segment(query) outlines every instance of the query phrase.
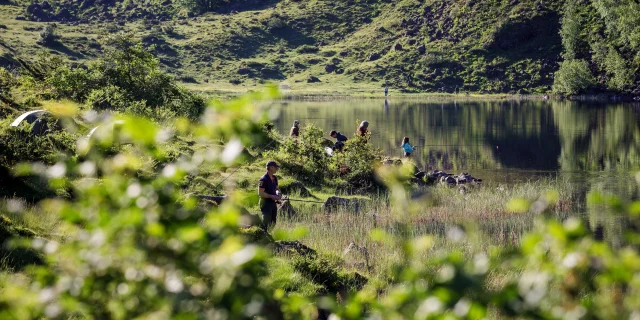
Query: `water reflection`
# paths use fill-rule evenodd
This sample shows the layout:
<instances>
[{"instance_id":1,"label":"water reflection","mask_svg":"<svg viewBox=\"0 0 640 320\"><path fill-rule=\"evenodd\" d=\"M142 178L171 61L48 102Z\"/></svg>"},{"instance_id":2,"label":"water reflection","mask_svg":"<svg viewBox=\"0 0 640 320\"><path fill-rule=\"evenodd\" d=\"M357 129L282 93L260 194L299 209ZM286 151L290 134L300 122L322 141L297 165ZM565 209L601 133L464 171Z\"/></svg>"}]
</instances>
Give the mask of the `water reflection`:
<instances>
[{"instance_id":1,"label":"water reflection","mask_svg":"<svg viewBox=\"0 0 640 320\"><path fill-rule=\"evenodd\" d=\"M379 109L379 100L312 102L295 102L281 108L281 116L276 125L284 133L290 122L296 119L306 122L314 122L327 131L336 130L351 135L361 120L370 120L370 130L374 133L371 141L391 156L401 156L401 151L398 147L403 136L409 136L419 147L415 153L415 159L421 166L455 171L476 169L503 170L589 171L638 169L640 165L640 132L638 122L640 115L637 108L630 104L598 105L571 102L513 101L487 102L455 102L437 103L408 100L393 100L385 99L383 111Z\"/></svg>"},{"instance_id":2,"label":"water reflection","mask_svg":"<svg viewBox=\"0 0 640 320\"><path fill-rule=\"evenodd\" d=\"M622 231L626 225L624 217L598 207L586 206L587 193L594 191L615 194L627 199L639 199L638 185L634 178L635 172L640 169L640 107L630 104L584 104L567 101L546 101L454 102L439 103L410 100L385 99L383 109L380 109L380 100L347 100L324 102L295 102L281 108L277 128L286 133L289 125L295 118L304 122L314 122L327 131L336 130L352 136L359 122L366 119L370 122L371 141L391 156L401 156L400 144L402 137L409 136L418 147L412 156L425 170L440 169L457 172L468 171L492 184L507 184L545 178L557 178L575 185L575 198L580 206L575 212L584 217L593 231L616 247L623 245Z\"/></svg>"}]
</instances>

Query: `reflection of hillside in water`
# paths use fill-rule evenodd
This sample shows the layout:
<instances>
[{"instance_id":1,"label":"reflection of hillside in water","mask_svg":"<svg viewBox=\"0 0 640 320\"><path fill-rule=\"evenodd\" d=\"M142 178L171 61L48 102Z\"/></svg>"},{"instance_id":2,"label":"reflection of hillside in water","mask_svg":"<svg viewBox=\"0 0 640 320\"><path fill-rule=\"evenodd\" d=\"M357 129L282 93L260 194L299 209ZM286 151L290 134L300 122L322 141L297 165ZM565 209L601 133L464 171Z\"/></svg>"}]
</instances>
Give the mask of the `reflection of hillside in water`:
<instances>
[{"instance_id":1,"label":"reflection of hillside in water","mask_svg":"<svg viewBox=\"0 0 640 320\"><path fill-rule=\"evenodd\" d=\"M626 169L637 169L640 165L640 129L637 124L640 117L639 109L626 105L588 106L580 106L573 103L561 102L554 104L554 116L562 146L562 151L558 161L562 170L577 171L588 171Z\"/></svg>"},{"instance_id":2,"label":"reflection of hillside in water","mask_svg":"<svg viewBox=\"0 0 640 320\"><path fill-rule=\"evenodd\" d=\"M355 100L324 102L292 102L281 108L281 116L277 123L279 130L287 133L293 119L300 119L303 123L314 122L327 131L335 129L351 137L360 120L369 120L373 134L371 141L391 156L401 156L399 145L403 136L410 136L412 144L419 145L413 157L422 166L455 171L475 169L513 169L579 171L624 170L640 168L640 129L638 125L639 113L632 105L583 105L571 102L511 101L491 102L451 102L441 103L406 100Z\"/></svg>"}]
</instances>

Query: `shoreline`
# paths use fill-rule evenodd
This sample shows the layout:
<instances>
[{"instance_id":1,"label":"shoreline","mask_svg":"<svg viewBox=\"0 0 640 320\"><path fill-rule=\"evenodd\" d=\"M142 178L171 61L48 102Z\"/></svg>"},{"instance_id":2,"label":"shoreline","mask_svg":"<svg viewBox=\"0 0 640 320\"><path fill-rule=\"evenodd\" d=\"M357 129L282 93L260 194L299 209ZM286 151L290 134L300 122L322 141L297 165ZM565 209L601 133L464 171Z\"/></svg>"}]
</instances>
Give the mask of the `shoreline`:
<instances>
[{"instance_id":1,"label":"shoreline","mask_svg":"<svg viewBox=\"0 0 640 320\"><path fill-rule=\"evenodd\" d=\"M628 93L622 94L614 93L585 94L570 96L555 94L519 94L497 93L447 93L435 92L401 93L394 91L390 95L385 97L380 90L349 90L343 91L321 90L292 90L280 87L281 95L280 101L319 101L342 100L388 100L392 99L413 100L421 99L426 100L465 101L564 101L610 103L640 103L640 96L634 96ZM259 91L263 88L258 87L252 88L240 88L236 90L223 86L219 89L207 90L207 88L191 84L180 84L193 92L209 98L227 100L244 94L248 92Z\"/></svg>"}]
</instances>

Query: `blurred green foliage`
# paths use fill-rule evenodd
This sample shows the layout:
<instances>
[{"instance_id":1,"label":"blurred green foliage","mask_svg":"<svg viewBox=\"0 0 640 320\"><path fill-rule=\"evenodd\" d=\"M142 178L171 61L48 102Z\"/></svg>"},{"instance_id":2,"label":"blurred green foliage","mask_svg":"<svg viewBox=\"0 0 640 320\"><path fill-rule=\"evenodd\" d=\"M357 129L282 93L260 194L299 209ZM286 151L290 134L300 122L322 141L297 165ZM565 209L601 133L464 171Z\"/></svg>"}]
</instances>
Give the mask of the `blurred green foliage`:
<instances>
[{"instance_id":1,"label":"blurred green foliage","mask_svg":"<svg viewBox=\"0 0 640 320\"><path fill-rule=\"evenodd\" d=\"M615 208L629 220L630 231L627 244L617 250L595 238L577 217L559 221L548 217L547 208L558 201L558 193L546 192L534 201L518 200L511 203L512 211L529 211L540 215L537 227L514 249L494 248L468 259L459 251L438 252L426 258L424 253L435 244L431 236L414 238L411 232L398 232L396 237L388 236L384 230L376 229L370 236L377 241L392 241L400 244L402 259L392 267L386 283L366 285L366 278L339 271L335 257L294 257L291 270L313 280L313 284L294 277L308 292L314 291L320 296L303 296L264 284L273 241L253 240L240 230L242 196L232 196L221 205L206 209L198 205L197 200L183 195L180 186L185 176L197 174L200 164L229 165L235 163L244 146L264 141L264 108L278 94L271 90L264 93L254 93L229 102L212 104L197 124L182 118L174 120L172 133L227 142L221 151L207 154L199 152L156 165L143 159L161 159L157 148L170 138L155 122L133 116L123 116L121 129L110 135L98 135L77 148L78 157L62 157L49 167L33 166L30 173L43 175L54 188L66 187L73 190L73 200L52 199L39 205L57 214L72 232L62 241L36 237L27 244L45 257L44 265L31 267L22 278L3 273L0 295L0 317L17 319L54 318L212 318L231 319L261 317L272 319L314 318L331 313L342 319L378 318L471 319L499 316L550 319L583 318L609 319L634 317L640 307L638 274L640 270L639 242L633 228L639 226L640 202L625 203L614 196L593 192L589 197L589 205ZM400 218L411 214L415 205L408 200L404 184L412 170L409 166L397 169L387 165L376 173L390 187L391 207ZM321 131L313 126L306 126L297 141L284 142L304 149L307 157L320 156ZM372 150L364 138L352 138L344 151L347 158L348 150ZM514 272L518 275L504 278L504 284L490 286L490 273ZM109 146L124 141L133 143L126 152L114 152ZM467 237L465 230L457 229L446 232L453 240ZM349 160L350 165L373 171L371 160L358 166ZM394 228L407 231L410 227L399 219ZM142 170L154 172L150 175L136 174ZM271 281L285 281L281 274Z\"/></svg>"}]
</instances>

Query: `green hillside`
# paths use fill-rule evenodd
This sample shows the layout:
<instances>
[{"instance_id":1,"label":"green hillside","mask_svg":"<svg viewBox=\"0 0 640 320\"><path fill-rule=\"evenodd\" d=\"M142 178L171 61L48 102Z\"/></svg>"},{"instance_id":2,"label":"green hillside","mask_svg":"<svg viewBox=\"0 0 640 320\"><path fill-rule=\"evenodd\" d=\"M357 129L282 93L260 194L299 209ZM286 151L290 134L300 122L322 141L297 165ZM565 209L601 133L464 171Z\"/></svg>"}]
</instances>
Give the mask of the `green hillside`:
<instances>
[{"instance_id":1,"label":"green hillside","mask_svg":"<svg viewBox=\"0 0 640 320\"><path fill-rule=\"evenodd\" d=\"M385 85L413 92L541 93L548 92L569 93L612 91L638 93L640 21L638 6L634 1L581 1L501 0L479 1L412 0L394 1L383 0L235 1L173 0L140 2L111 0L91 1L52 0L34 4L28 1L2 5L0 16L2 42L0 63L7 64L10 55L31 58L40 50L50 51L72 61L85 62L101 54L100 36L115 32L133 32L147 47L152 45L164 68L179 79L200 90L243 91L266 81L283 82L292 89L312 91L376 90ZM49 43L38 41L45 26L56 22L57 39ZM554 74L564 59L571 60L565 67L554 88Z\"/></svg>"}]
</instances>

